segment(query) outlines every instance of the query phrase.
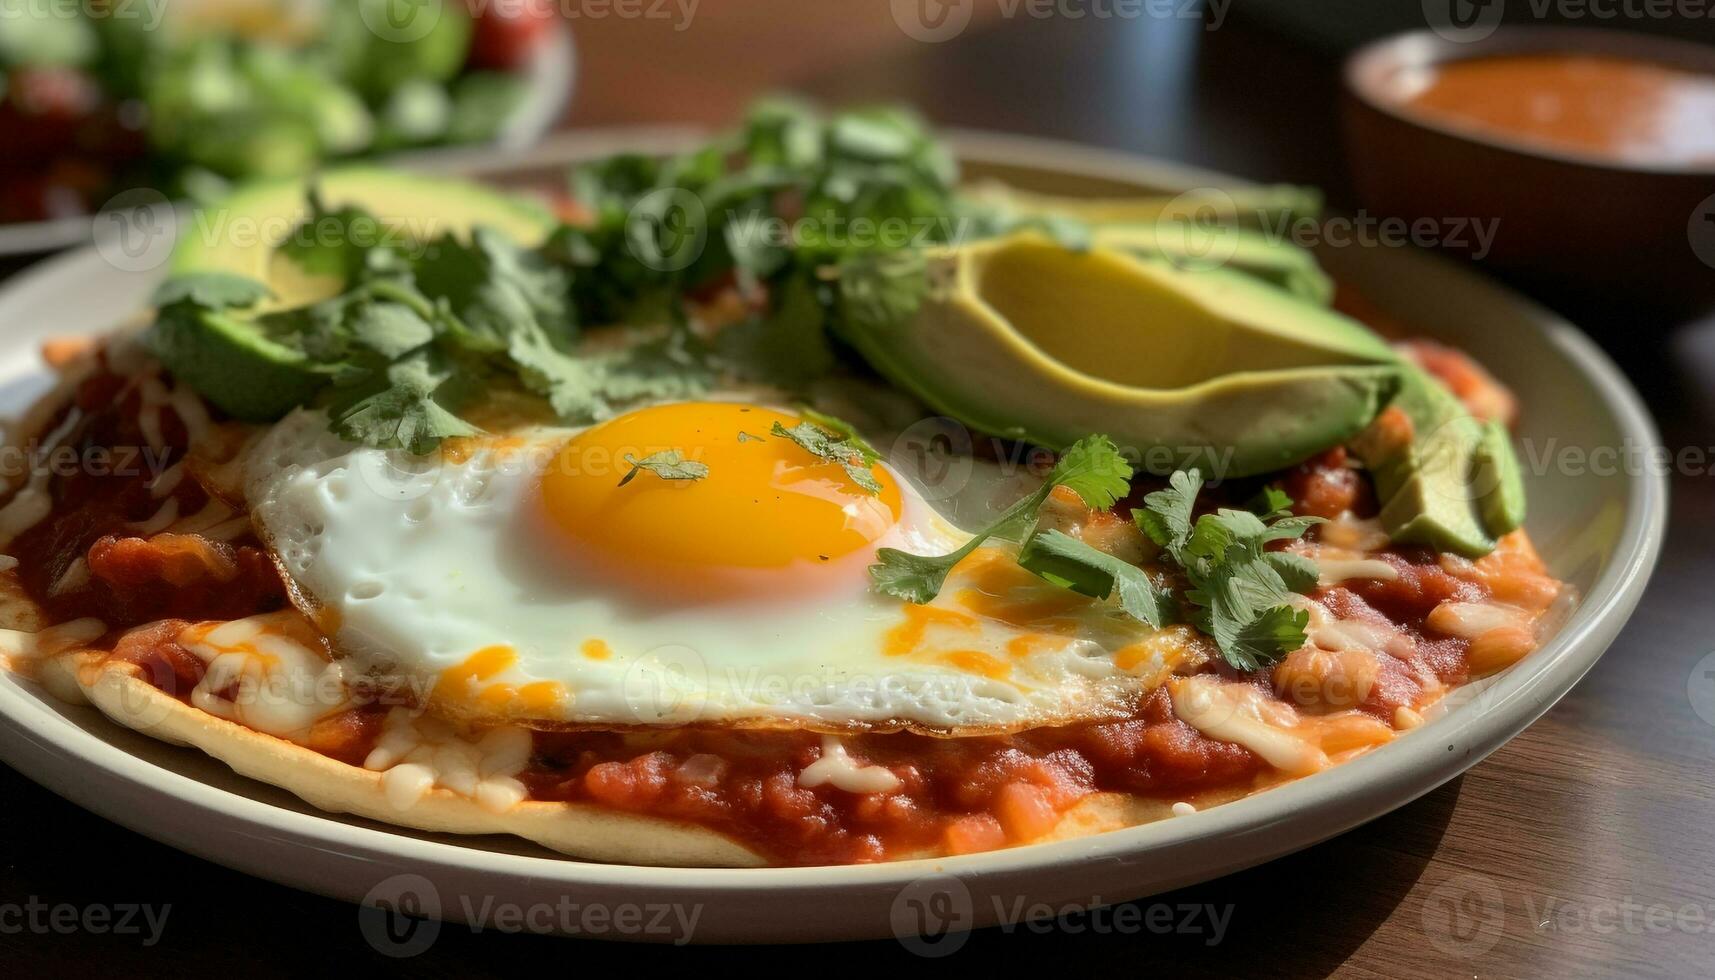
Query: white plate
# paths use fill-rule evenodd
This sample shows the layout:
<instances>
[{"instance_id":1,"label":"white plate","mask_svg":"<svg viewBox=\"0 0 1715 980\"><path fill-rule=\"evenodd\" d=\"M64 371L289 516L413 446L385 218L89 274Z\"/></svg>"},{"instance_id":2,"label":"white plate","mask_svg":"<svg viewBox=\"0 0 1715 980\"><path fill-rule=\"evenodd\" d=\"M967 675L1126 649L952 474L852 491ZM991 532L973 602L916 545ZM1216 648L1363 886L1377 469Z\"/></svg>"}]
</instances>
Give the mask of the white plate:
<instances>
[{"instance_id":1,"label":"white plate","mask_svg":"<svg viewBox=\"0 0 1715 980\"><path fill-rule=\"evenodd\" d=\"M1587 671L1617 634L1641 596L1665 530L1666 480L1640 471L1581 476L1574 467L1532 466L1546 449L1657 446L1659 438L1635 392L1610 362L1578 331L1541 309L1441 259L1405 250L1347 248L1325 256L1331 269L1414 329L1465 347L1489 365L1522 396L1532 534L1555 572L1577 584L1585 597L1559 633L1539 651L1486 685L1465 690L1450 711L1377 751L1327 772L1205 812L1089 838L942 860L850 867L750 870L678 870L592 864L568 860L505 838L464 839L417 833L317 812L283 792L236 776L204 756L119 730L89 710L60 706L26 683L0 672L0 758L78 804L151 837L242 871L330 896L396 902L458 920L497 903L549 907L563 901L614 907L668 903L698 908L697 941L791 941L878 937L934 924L984 925L1020 898L1057 905L1131 899L1233 872L1324 840L1419 797L1474 764L1539 717ZM106 329L139 308L155 274L118 272L91 248L47 261L0 289L0 385L0 412L12 411L41 387L34 346L51 335ZM1003 162L1016 176L1065 186L1069 179L1173 188L1231 180L1095 150L1020 138L968 134L957 140L967 160ZM580 134L530 158L530 166L553 165L622 145L663 145L662 130Z\"/></svg>"},{"instance_id":2,"label":"white plate","mask_svg":"<svg viewBox=\"0 0 1715 980\"><path fill-rule=\"evenodd\" d=\"M564 115L572 97L577 61L572 29L562 22L532 56L522 71L529 85L525 99L491 144L414 150L388 158L386 164L430 171L446 169L452 159L462 159L475 152L489 157L519 152L539 142ZM89 243L105 216L96 214L27 222L0 223L0 257L26 257ZM124 206L153 203L145 200L148 195L130 196L122 194L114 198Z\"/></svg>"}]
</instances>

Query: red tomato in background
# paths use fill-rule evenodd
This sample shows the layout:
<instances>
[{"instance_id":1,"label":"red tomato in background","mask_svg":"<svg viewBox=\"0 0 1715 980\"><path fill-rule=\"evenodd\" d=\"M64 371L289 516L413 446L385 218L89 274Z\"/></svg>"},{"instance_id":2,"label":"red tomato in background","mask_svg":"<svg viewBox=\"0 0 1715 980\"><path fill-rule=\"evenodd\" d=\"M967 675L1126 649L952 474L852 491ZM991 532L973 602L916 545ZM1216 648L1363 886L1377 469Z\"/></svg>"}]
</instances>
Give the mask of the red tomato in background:
<instances>
[{"instance_id":1,"label":"red tomato in background","mask_svg":"<svg viewBox=\"0 0 1715 980\"><path fill-rule=\"evenodd\" d=\"M5 99L0 104L0 142L6 145L10 163L37 162L74 148L85 124L95 116L102 103L102 94L96 81L86 73L71 68L43 67L16 70L10 75Z\"/></svg>"},{"instance_id":2,"label":"red tomato in background","mask_svg":"<svg viewBox=\"0 0 1715 980\"><path fill-rule=\"evenodd\" d=\"M490 70L515 70L524 66L534 49L553 26L555 11L553 0L466 0L474 21L469 64L472 68Z\"/></svg>"}]
</instances>

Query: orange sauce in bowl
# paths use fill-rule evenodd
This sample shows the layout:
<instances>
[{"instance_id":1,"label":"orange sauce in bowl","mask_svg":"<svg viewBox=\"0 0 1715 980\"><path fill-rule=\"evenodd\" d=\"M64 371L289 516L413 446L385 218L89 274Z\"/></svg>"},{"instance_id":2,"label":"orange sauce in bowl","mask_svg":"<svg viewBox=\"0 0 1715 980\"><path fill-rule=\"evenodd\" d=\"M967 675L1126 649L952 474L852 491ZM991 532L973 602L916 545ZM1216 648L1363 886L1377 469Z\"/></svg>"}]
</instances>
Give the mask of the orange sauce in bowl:
<instances>
[{"instance_id":1,"label":"orange sauce in bowl","mask_svg":"<svg viewBox=\"0 0 1715 980\"><path fill-rule=\"evenodd\" d=\"M1715 164L1715 75L1682 70L1639 59L1597 55L1545 54L1483 57L1436 66L1404 103L1419 115L1441 123L1492 136L1503 136L1542 147L1635 164L1682 165Z\"/></svg>"}]
</instances>

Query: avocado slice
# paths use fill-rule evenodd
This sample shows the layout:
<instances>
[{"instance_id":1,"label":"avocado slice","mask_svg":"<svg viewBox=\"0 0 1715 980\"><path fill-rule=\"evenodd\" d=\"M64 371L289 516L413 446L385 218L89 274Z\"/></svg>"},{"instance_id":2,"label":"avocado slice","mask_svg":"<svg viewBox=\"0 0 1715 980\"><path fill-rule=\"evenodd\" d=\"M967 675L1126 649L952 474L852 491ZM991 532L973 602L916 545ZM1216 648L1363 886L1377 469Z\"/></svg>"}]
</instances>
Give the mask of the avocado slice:
<instances>
[{"instance_id":1,"label":"avocado slice","mask_svg":"<svg viewBox=\"0 0 1715 980\"><path fill-rule=\"evenodd\" d=\"M182 231L170 261L170 273L226 272L265 282L276 297L259 308L258 312L306 305L341 293L345 284L336 276L309 274L286 257L276 254L276 247L309 217L308 195L312 182L330 211L349 206L359 208L408 239L423 239L447 233L466 233L477 224L490 227L525 246L539 245L555 227L552 214L532 202L466 181L371 167L349 167L326 172L311 180L296 178L243 185L223 200L197 210Z\"/></svg>"},{"instance_id":2,"label":"avocado slice","mask_svg":"<svg viewBox=\"0 0 1715 980\"><path fill-rule=\"evenodd\" d=\"M328 382L328 376L317 372L304 354L269 339L252 321L225 311L212 311L187 305L177 305L163 310L149 336L155 353L173 366L175 375L228 415L240 421L263 423L275 421L299 405L308 403Z\"/></svg>"},{"instance_id":3,"label":"avocado slice","mask_svg":"<svg viewBox=\"0 0 1715 980\"><path fill-rule=\"evenodd\" d=\"M840 283L839 332L879 371L938 410L986 432L1060 448L1092 432L1104 432L1139 455L1138 467L1162 475L1193 464L1224 478L1277 470L1344 441L1364 429L1397 389L1401 363L1383 340L1349 319L1230 271L1191 272L1103 247L1073 252L1034 232L928 251L912 266L894 269L885 279L846 270Z\"/></svg>"},{"instance_id":4,"label":"avocado slice","mask_svg":"<svg viewBox=\"0 0 1715 980\"><path fill-rule=\"evenodd\" d=\"M1416 365L1405 365L1399 394L1373 425L1353 441L1352 448L1370 469L1381 504L1380 521L1395 543L1416 544L1477 558L1492 551L1498 538L1523 524L1525 505L1522 473L1504 425L1477 420L1451 392Z\"/></svg>"}]
</instances>

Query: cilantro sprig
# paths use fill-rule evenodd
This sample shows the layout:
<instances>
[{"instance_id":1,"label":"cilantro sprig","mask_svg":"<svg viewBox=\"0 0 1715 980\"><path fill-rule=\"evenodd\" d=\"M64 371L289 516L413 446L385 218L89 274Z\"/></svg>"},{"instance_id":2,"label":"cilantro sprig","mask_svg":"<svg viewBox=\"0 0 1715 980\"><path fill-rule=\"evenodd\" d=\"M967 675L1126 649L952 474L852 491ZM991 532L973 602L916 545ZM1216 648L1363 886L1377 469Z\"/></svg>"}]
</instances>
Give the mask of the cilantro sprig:
<instances>
[{"instance_id":1,"label":"cilantro sprig","mask_svg":"<svg viewBox=\"0 0 1715 980\"><path fill-rule=\"evenodd\" d=\"M1109 438L1095 434L1075 443L1060 457L1040 489L1009 507L999 518L956 551L940 556L922 556L891 548L878 549L876 562L869 570L876 591L914 603L930 603L939 592L952 568L992 538L1016 541L1022 539L1034 524L1037 514L1056 486L1066 486L1093 509L1108 509L1129 491L1132 468Z\"/></svg>"},{"instance_id":2,"label":"cilantro sprig","mask_svg":"<svg viewBox=\"0 0 1715 980\"><path fill-rule=\"evenodd\" d=\"M1263 512L1225 508L1193 518L1197 498L1204 482L1196 469L1173 473L1167 489L1150 493L1133 516L1140 529L1179 566L1190 585L1183 597L1192 608L1191 621L1202 631L1214 638L1225 660L1237 670L1254 671L1270 665L1305 643L1308 614L1289 605L1292 593L1306 594L1316 587L1319 574L1314 562L1301 555L1265 549L1272 542L1298 539L1321 518L1286 516L1291 502L1277 490L1263 496L1253 505Z\"/></svg>"}]
</instances>

